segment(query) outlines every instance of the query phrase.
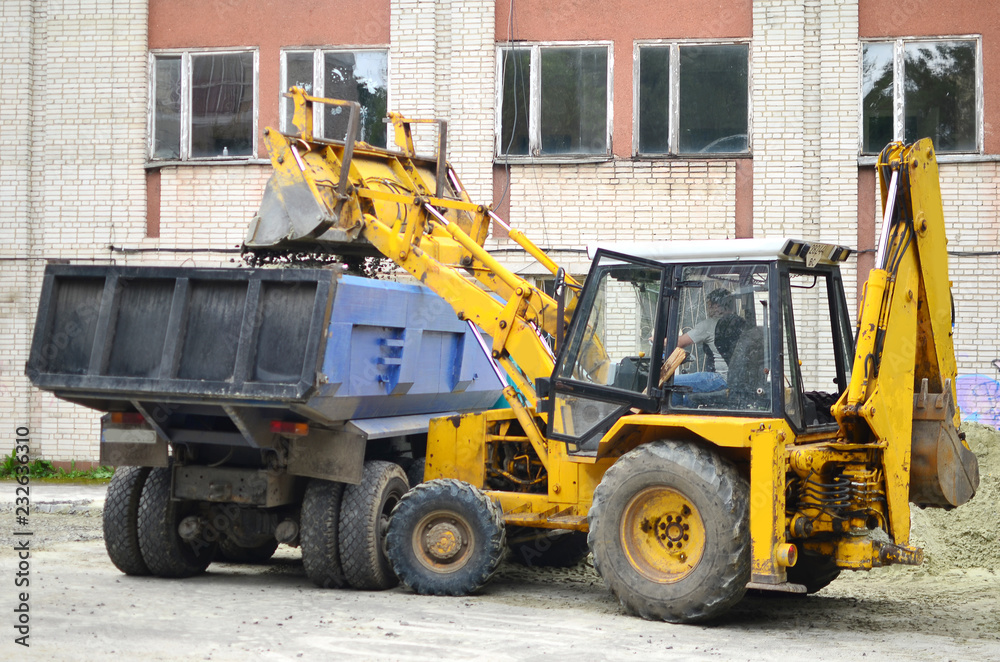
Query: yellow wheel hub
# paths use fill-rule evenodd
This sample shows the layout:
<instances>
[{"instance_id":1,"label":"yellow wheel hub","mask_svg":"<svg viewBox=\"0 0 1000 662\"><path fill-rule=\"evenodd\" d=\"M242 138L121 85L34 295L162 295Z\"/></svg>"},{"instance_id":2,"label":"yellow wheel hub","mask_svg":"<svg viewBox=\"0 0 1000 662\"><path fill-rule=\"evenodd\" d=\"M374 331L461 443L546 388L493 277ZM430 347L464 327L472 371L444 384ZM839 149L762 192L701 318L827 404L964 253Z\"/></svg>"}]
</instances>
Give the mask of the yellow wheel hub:
<instances>
[{"instance_id":1,"label":"yellow wheel hub","mask_svg":"<svg viewBox=\"0 0 1000 662\"><path fill-rule=\"evenodd\" d=\"M699 563L704 553L705 545L705 527L700 515L694 505L680 493L667 487L653 486L645 489L634 496L626 506L620 527L622 547L632 566L647 579L659 583L673 583L686 577Z\"/></svg>"},{"instance_id":2,"label":"yellow wheel hub","mask_svg":"<svg viewBox=\"0 0 1000 662\"><path fill-rule=\"evenodd\" d=\"M475 543L475 536L470 526L461 517L446 511L435 511L423 517L413 531L412 543L418 563L436 572L453 572L465 566L472 556Z\"/></svg>"}]
</instances>

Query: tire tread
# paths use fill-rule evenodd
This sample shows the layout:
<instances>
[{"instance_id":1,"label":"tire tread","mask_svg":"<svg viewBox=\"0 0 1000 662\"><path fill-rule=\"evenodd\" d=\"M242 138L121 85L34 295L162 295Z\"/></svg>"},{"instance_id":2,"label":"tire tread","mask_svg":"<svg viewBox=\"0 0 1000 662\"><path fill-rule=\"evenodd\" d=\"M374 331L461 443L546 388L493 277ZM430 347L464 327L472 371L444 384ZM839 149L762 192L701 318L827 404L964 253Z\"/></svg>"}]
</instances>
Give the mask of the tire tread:
<instances>
[{"instance_id":1,"label":"tire tread","mask_svg":"<svg viewBox=\"0 0 1000 662\"><path fill-rule=\"evenodd\" d=\"M114 565L126 575L135 576L147 576L151 574L150 570L142 556L139 542L138 527L138 515L142 490L150 471L150 467L133 467L123 466L117 468L108 486L103 513L103 535L108 556Z\"/></svg>"},{"instance_id":2,"label":"tire tread","mask_svg":"<svg viewBox=\"0 0 1000 662\"><path fill-rule=\"evenodd\" d=\"M142 491L138 520L138 536L142 556L153 575L166 578L183 578L203 573L215 555L216 544L198 540L194 545L182 540L177 532L183 509L181 503L171 500L171 481L172 473L170 468L154 468L150 472Z\"/></svg>"},{"instance_id":3,"label":"tire tread","mask_svg":"<svg viewBox=\"0 0 1000 662\"><path fill-rule=\"evenodd\" d=\"M593 555L595 569L627 611L649 620L661 620L678 623L705 621L722 614L742 599L750 578L749 519L749 485L732 464L707 449L687 442L659 441L642 445L622 456L605 474L595 493L588 517L590 528L588 539ZM723 571L711 587L702 587L701 594L684 600L666 601L649 598L630 590L609 565L612 559L606 557L599 536L599 524L615 488L640 468L661 465L666 462L687 470L730 507L735 523L729 536L721 541L718 549L704 552L723 554Z\"/></svg>"},{"instance_id":4,"label":"tire tread","mask_svg":"<svg viewBox=\"0 0 1000 662\"><path fill-rule=\"evenodd\" d=\"M303 500L300 519L300 542L304 568L308 577L313 583L322 588L341 588L347 584L340 561L339 540L339 521L344 484L312 478L308 483Z\"/></svg>"},{"instance_id":5,"label":"tire tread","mask_svg":"<svg viewBox=\"0 0 1000 662\"><path fill-rule=\"evenodd\" d=\"M339 530L340 561L347 584L356 589L367 590L384 590L396 586L398 581L383 550L383 542L380 532L380 522L383 500L394 493L397 500L408 491L409 485L405 474L399 465L386 461L374 460L365 463L362 480L358 485L346 485L342 496Z\"/></svg>"},{"instance_id":6,"label":"tire tread","mask_svg":"<svg viewBox=\"0 0 1000 662\"><path fill-rule=\"evenodd\" d=\"M392 514L387 537L389 559L400 581L416 593L423 595L456 596L468 595L477 591L487 584L497 571L506 551L506 537L502 513L498 506L478 489L467 483L454 479L437 479L414 486L398 503ZM477 538L476 556L464 567L455 573L446 575L432 572L423 567L413 556L411 545L411 532L423 515L422 509L435 510L443 506L461 511L470 526L476 530Z\"/></svg>"}]
</instances>

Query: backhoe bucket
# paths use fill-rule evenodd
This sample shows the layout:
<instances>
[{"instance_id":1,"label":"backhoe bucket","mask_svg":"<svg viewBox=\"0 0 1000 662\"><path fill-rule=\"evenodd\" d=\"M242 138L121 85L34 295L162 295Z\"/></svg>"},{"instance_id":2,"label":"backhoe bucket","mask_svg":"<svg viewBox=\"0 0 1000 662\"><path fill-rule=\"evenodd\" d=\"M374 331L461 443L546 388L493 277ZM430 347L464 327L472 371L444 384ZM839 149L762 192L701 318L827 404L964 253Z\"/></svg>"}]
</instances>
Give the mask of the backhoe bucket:
<instances>
[{"instance_id":1,"label":"backhoe bucket","mask_svg":"<svg viewBox=\"0 0 1000 662\"><path fill-rule=\"evenodd\" d=\"M909 501L921 507L940 507L948 509L964 504L975 495L980 480L978 460L959 433L954 424L955 409L951 397L950 379L942 394L927 394L925 381L923 392L915 395L915 401L911 453L911 478Z\"/></svg>"}]
</instances>

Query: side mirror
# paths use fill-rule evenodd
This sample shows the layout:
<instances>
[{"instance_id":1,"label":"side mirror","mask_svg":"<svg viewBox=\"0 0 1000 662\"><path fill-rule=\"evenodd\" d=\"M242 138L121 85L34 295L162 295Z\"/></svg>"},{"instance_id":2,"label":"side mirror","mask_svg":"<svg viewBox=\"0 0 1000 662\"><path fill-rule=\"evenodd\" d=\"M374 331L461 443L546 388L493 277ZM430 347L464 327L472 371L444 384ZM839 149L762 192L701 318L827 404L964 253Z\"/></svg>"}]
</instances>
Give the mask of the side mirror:
<instances>
[{"instance_id":1,"label":"side mirror","mask_svg":"<svg viewBox=\"0 0 1000 662\"><path fill-rule=\"evenodd\" d=\"M557 271L554 289L554 294L557 301L557 307L556 348L556 353L562 349L565 323L564 317L565 313L565 272L563 268L559 268Z\"/></svg>"}]
</instances>

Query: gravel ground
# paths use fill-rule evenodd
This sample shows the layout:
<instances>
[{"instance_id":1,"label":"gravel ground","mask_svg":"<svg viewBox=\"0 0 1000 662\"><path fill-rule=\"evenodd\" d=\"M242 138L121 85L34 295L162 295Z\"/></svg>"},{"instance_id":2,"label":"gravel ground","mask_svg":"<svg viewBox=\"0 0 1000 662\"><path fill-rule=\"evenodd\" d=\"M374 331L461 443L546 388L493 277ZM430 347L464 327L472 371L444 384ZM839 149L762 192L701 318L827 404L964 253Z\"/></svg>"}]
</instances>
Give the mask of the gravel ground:
<instances>
[{"instance_id":1,"label":"gravel ground","mask_svg":"<svg viewBox=\"0 0 1000 662\"><path fill-rule=\"evenodd\" d=\"M31 608L33 614L31 659L103 660L108 659L188 660L307 659L335 653L356 659L455 660L478 657L487 660L539 659L555 655L582 660L667 659L772 661L777 653L791 660L858 660L867 658L903 660L1000 660L1000 626L994 614L1000 578L988 569L891 568L846 574L821 592L807 598L769 594L749 596L720 620L708 626L680 626L626 617L587 561L572 569L534 569L507 563L481 595L459 598L418 597L399 587L385 592L327 591L314 588L305 576L298 551L283 546L269 566L213 564L204 576L178 581L124 576L111 565L104 552L100 516L37 514L33 516ZM9 532L4 531L0 553L0 570L10 578L16 561ZM15 659L12 635L0 639L0 659ZM13 592L4 591L4 613L13 609Z\"/></svg>"},{"instance_id":2,"label":"gravel ground","mask_svg":"<svg viewBox=\"0 0 1000 662\"><path fill-rule=\"evenodd\" d=\"M813 597L752 593L726 615L708 626L653 623L625 615L587 561L571 569L526 568L508 562L480 595L458 598L419 597L401 588L383 592L329 591L314 588L305 576L298 550L282 546L268 566L213 564L205 575L181 581L122 576L106 558L98 509L81 507L75 515L32 513L30 608L32 616L32 649L15 646L9 625L0 641L0 659L262 660L330 657L405 660L513 660L570 657L576 660L670 659L701 660L864 660L1000 660L1000 622L994 613L1000 591L997 500L1000 496L1000 433L980 426L967 427L970 444L980 458L981 489L972 503L950 512L938 510L913 511L913 539L927 549L927 560L922 567L893 567L864 572L847 572ZM12 585L18 561L10 524L0 526L0 581L6 585L0 610L10 616L18 599ZM0 521L13 524L13 511L0 508Z\"/></svg>"}]
</instances>

